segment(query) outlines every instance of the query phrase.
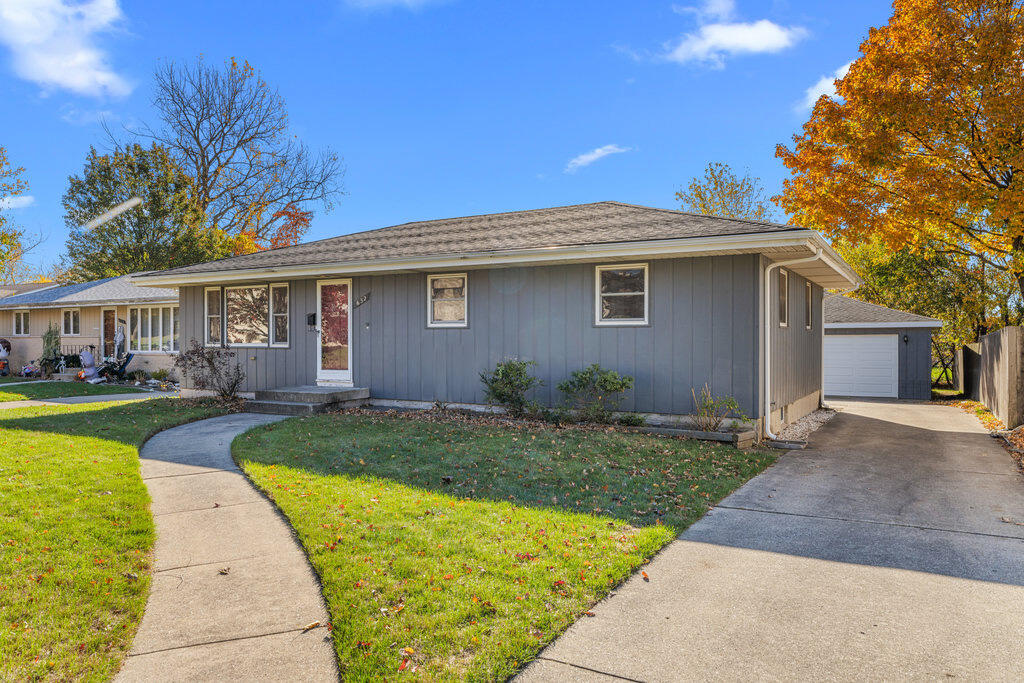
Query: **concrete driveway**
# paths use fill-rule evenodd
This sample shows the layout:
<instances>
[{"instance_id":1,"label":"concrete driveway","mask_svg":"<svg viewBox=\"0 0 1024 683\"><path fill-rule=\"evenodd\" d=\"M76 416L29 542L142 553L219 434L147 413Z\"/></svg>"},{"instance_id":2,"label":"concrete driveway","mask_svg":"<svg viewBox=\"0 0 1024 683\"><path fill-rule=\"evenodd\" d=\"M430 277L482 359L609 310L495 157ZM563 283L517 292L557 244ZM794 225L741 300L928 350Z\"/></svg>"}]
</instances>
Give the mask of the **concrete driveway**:
<instances>
[{"instance_id":1,"label":"concrete driveway","mask_svg":"<svg viewBox=\"0 0 1024 683\"><path fill-rule=\"evenodd\" d=\"M549 647L521 676L523 681L624 679L647 681L769 679L951 679L1020 680L1024 677L1024 657L1018 644L1024 633L1024 479L1007 453L981 427L975 417L952 407L906 403L842 402L840 415L812 436L808 450L783 455L777 464L741 488L664 550L645 568L650 580L634 577Z\"/></svg>"}]
</instances>

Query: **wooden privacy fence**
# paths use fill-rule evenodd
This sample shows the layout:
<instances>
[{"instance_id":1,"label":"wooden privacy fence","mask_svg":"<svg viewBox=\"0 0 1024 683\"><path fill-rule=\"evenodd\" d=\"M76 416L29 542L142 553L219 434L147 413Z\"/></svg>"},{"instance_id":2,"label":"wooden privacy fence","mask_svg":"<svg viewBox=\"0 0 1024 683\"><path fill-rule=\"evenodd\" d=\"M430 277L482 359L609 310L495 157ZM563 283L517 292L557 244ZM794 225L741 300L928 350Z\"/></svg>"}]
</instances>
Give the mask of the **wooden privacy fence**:
<instances>
[{"instance_id":1,"label":"wooden privacy fence","mask_svg":"<svg viewBox=\"0 0 1024 683\"><path fill-rule=\"evenodd\" d=\"M1024 423L1024 347L1024 333L1020 327L1012 326L1003 328L980 338L977 343L964 346L962 352L963 376L963 390L966 397L981 402L1010 429Z\"/></svg>"}]
</instances>

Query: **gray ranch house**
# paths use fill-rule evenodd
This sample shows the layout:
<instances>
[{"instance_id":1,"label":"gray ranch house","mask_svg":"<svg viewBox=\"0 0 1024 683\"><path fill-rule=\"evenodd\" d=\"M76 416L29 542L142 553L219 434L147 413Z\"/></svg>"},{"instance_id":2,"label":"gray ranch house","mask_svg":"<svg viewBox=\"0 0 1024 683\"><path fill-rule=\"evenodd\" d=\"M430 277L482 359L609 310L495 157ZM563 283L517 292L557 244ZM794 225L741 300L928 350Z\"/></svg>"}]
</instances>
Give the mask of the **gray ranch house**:
<instances>
[{"instance_id":1,"label":"gray ranch house","mask_svg":"<svg viewBox=\"0 0 1024 683\"><path fill-rule=\"evenodd\" d=\"M825 368L824 391L826 397L859 397L927 400L931 398L932 338L933 331L941 328L943 323L939 320L854 299L836 294L826 294L823 304L825 340Z\"/></svg>"},{"instance_id":2,"label":"gray ranch house","mask_svg":"<svg viewBox=\"0 0 1024 683\"><path fill-rule=\"evenodd\" d=\"M485 403L479 373L510 357L536 361L535 373L545 382L533 398L552 406L563 400L555 386L573 371L594 363L635 377L635 386L620 408L670 420L693 414L692 392L708 383L715 394L733 396L748 416L761 424L770 413L769 433L817 408L822 400L822 289L850 289L861 281L818 232L786 225L711 217L609 201L564 207L415 222L138 276L139 285L180 288L181 341L234 348L247 371L246 392L298 386L332 385L365 388L375 404L415 407L439 401L475 406Z\"/></svg>"}]
</instances>

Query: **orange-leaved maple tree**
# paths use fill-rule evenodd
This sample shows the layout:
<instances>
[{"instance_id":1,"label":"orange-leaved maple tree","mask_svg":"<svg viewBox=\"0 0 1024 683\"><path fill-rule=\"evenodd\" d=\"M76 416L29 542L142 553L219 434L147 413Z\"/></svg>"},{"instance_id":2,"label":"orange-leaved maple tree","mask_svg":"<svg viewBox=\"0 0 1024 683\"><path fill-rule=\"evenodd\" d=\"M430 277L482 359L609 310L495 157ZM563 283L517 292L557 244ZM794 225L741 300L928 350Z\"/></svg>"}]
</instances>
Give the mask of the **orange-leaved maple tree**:
<instances>
[{"instance_id":1,"label":"orange-leaved maple tree","mask_svg":"<svg viewBox=\"0 0 1024 683\"><path fill-rule=\"evenodd\" d=\"M273 229L266 238L260 237L256 230L242 229L233 241L235 255L244 254L294 245L299 243L308 230L313 215L313 211L305 211L293 204L289 205L273 214Z\"/></svg>"},{"instance_id":2,"label":"orange-leaved maple tree","mask_svg":"<svg viewBox=\"0 0 1024 683\"><path fill-rule=\"evenodd\" d=\"M1024 14L1021 0L894 0L894 14L886 26L871 29L847 75L836 83L837 98L820 97L792 148L780 145L776 153L791 172L777 201L798 225L813 227L853 244L875 238L893 249L906 248L945 254L968 263L983 263L1009 273L1024 292Z\"/></svg>"}]
</instances>

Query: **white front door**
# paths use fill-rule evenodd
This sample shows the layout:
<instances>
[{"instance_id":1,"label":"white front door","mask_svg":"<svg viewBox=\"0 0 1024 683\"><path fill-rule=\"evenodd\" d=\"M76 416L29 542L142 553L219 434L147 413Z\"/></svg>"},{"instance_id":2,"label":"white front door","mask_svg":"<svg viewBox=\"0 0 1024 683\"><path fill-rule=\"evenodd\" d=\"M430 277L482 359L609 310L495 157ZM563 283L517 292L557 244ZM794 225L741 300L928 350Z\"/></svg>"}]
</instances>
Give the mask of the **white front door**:
<instances>
[{"instance_id":1,"label":"white front door","mask_svg":"<svg viewBox=\"0 0 1024 683\"><path fill-rule=\"evenodd\" d=\"M831 396L898 398L899 359L899 336L894 334L877 335L825 335L824 362L824 395Z\"/></svg>"},{"instance_id":2,"label":"white front door","mask_svg":"<svg viewBox=\"0 0 1024 683\"><path fill-rule=\"evenodd\" d=\"M351 279L318 280L317 291L318 340L317 347L317 384L335 384L351 386L353 382L351 336L352 327L351 316Z\"/></svg>"}]
</instances>

